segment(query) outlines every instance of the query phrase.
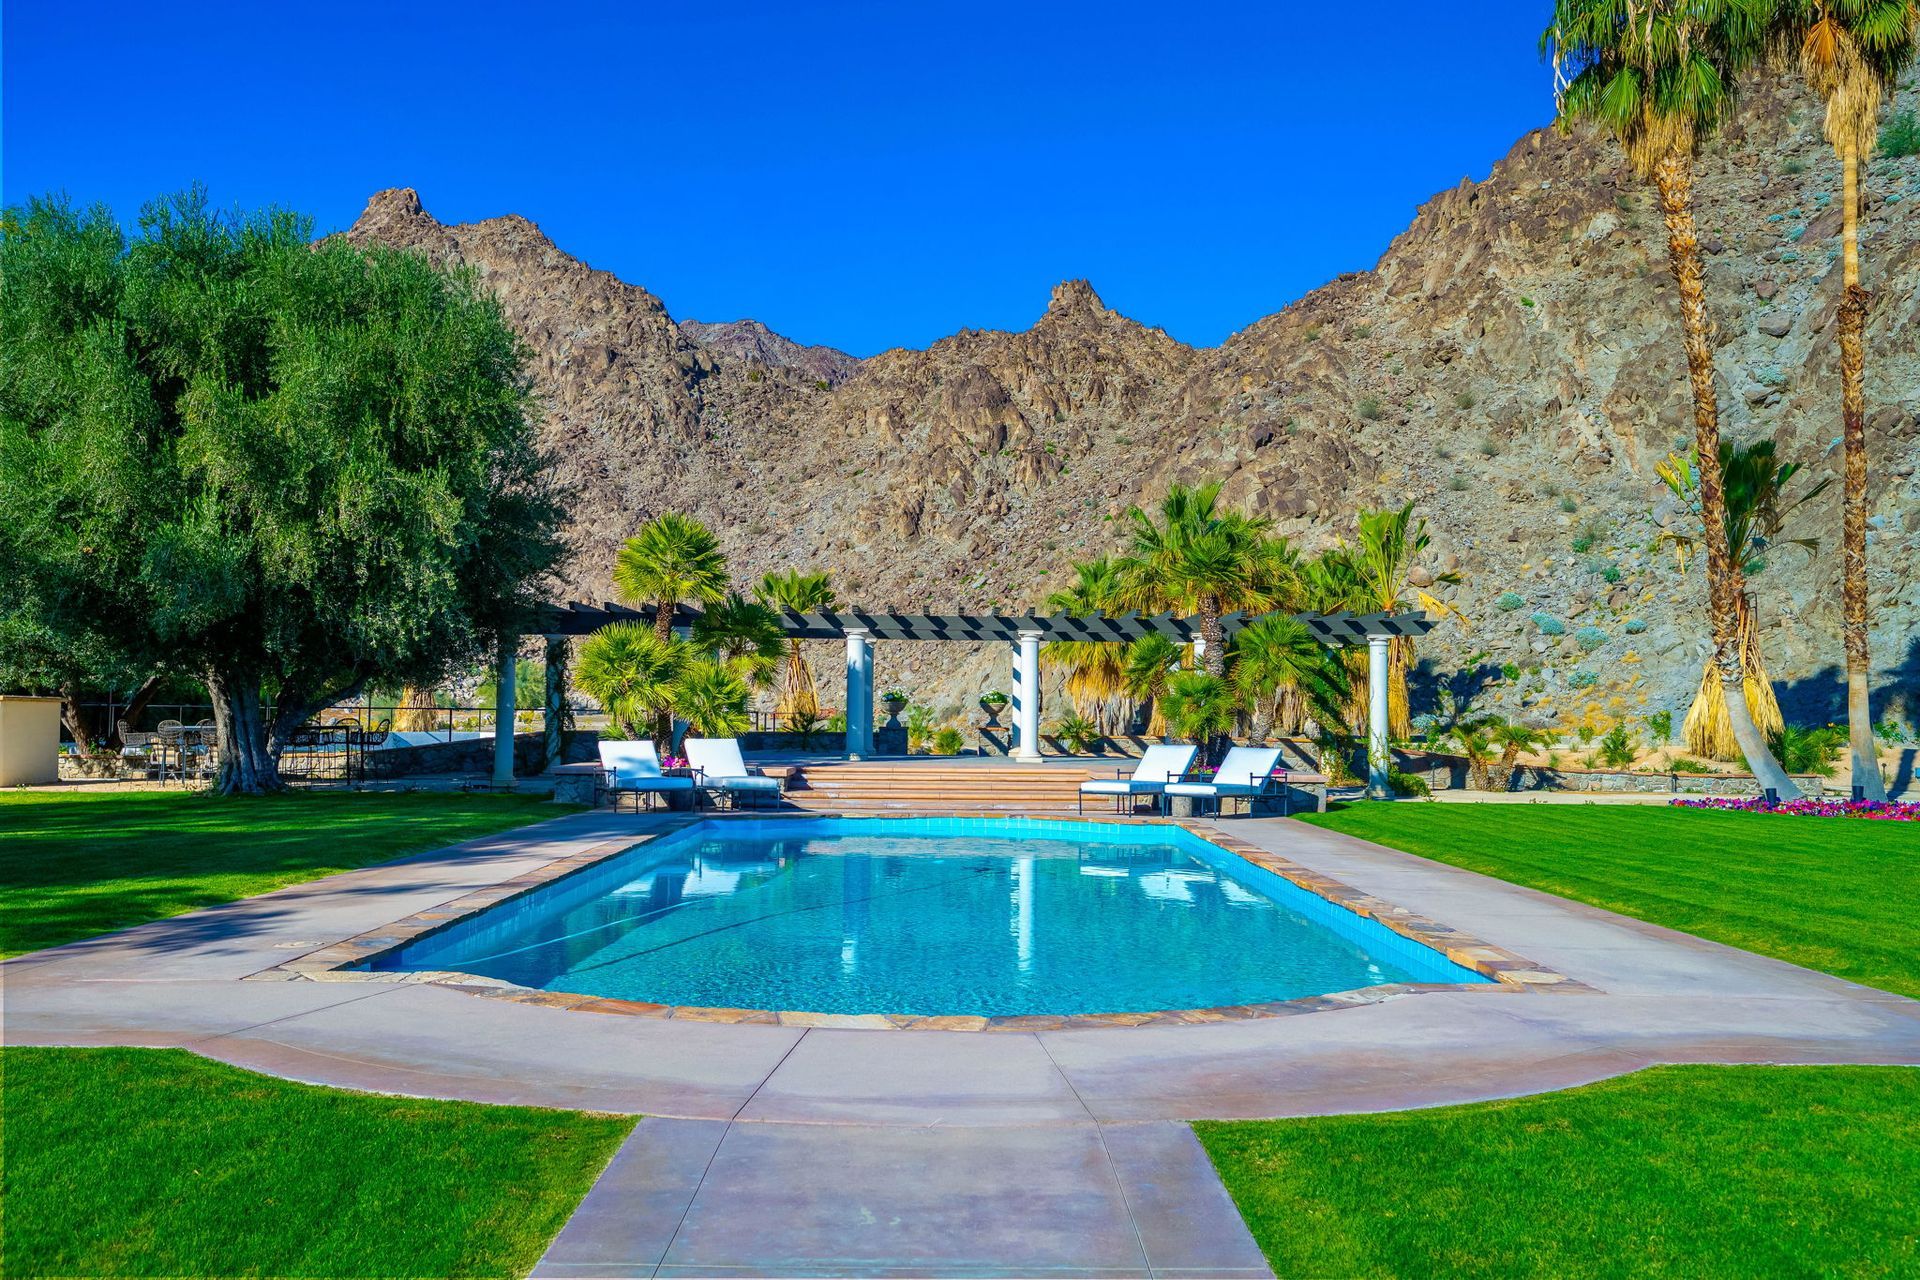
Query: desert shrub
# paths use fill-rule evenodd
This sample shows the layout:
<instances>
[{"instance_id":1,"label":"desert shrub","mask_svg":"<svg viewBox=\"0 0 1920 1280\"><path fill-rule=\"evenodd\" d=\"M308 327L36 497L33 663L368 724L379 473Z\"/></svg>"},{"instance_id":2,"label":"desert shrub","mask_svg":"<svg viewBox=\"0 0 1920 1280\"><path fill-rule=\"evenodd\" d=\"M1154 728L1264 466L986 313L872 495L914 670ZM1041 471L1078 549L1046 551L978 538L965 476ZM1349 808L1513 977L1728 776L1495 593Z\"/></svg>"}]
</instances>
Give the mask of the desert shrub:
<instances>
[{"instance_id":1,"label":"desert shrub","mask_svg":"<svg viewBox=\"0 0 1920 1280\"><path fill-rule=\"evenodd\" d=\"M904 716L904 723L907 730L909 752L917 753L925 750L933 732L933 713L931 708L921 704L914 704L909 706Z\"/></svg>"},{"instance_id":2,"label":"desert shrub","mask_svg":"<svg viewBox=\"0 0 1920 1280\"><path fill-rule=\"evenodd\" d=\"M1381 401L1375 397L1368 396L1361 399L1356 406L1357 415L1364 420L1371 421L1377 420L1383 416L1383 407Z\"/></svg>"},{"instance_id":3,"label":"desert shrub","mask_svg":"<svg viewBox=\"0 0 1920 1280\"><path fill-rule=\"evenodd\" d=\"M1541 633L1552 636L1559 636L1565 634L1565 624L1557 618L1544 612L1536 612L1530 615L1530 619Z\"/></svg>"},{"instance_id":4,"label":"desert shrub","mask_svg":"<svg viewBox=\"0 0 1920 1280\"><path fill-rule=\"evenodd\" d=\"M1582 650L1592 652L1606 643L1609 638L1607 632L1596 626L1583 626L1575 634L1576 641Z\"/></svg>"},{"instance_id":5,"label":"desert shrub","mask_svg":"<svg viewBox=\"0 0 1920 1280\"><path fill-rule=\"evenodd\" d=\"M949 725L938 730L933 737L932 748L934 755L957 755L962 748L964 740L959 730Z\"/></svg>"},{"instance_id":6,"label":"desert shrub","mask_svg":"<svg viewBox=\"0 0 1920 1280\"><path fill-rule=\"evenodd\" d=\"M1879 142L1880 154L1890 158L1898 158L1920 155L1920 117L1913 109L1893 113L1881 132Z\"/></svg>"},{"instance_id":7,"label":"desert shrub","mask_svg":"<svg viewBox=\"0 0 1920 1280\"><path fill-rule=\"evenodd\" d=\"M1805 163L1797 158L1791 158L1782 163L1782 172L1790 176L1796 176L1805 172L1807 167Z\"/></svg>"},{"instance_id":8,"label":"desert shrub","mask_svg":"<svg viewBox=\"0 0 1920 1280\"><path fill-rule=\"evenodd\" d=\"M1464 411L1472 410L1477 405L1477 399L1471 391L1464 390L1455 394L1454 404L1457 409Z\"/></svg>"},{"instance_id":9,"label":"desert shrub","mask_svg":"<svg viewBox=\"0 0 1920 1280\"><path fill-rule=\"evenodd\" d=\"M1561 510L1566 513L1572 513L1578 510L1578 504L1575 498L1571 495L1563 496L1559 505Z\"/></svg>"},{"instance_id":10,"label":"desert shrub","mask_svg":"<svg viewBox=\"0 0 1920 1280\"><path fill-rule=\"evenodd\" d=\"M1481 438L1478 444L1478 449L1482 456L1490 459L1499 455L1503 451L1500 442L1491 436Z\"/></svg>"},{"instance_id":11,"label":"desert shrub","mask_svg":"<svg viewBox=\"0 0 1920 1280\"><path fill-rule=\"evenodd\" d=\"M1510 682L1519 680L1523 671L1517 663L1509 661L1501 665L1502 678Z\"/></svg>"},{"instance_id":12,"label":"desert shrub","mask_svg":"<svg viewBox=\"0 0 1920 1280\"><path fill-rule=\"evenodd\" d=\"M1624 723L1616 723L1601 740L1599 750L1601 761L1612 768L1621 768L1631 763L1637 754L1635 745Z\"/></svg>"},{"instance_id":13,"label":"desert shrub","mask_svg":"<svg viewBox=\"0 0 1920 1280\"><path fill-rule=\"evenodd\" d=\"M1569 677L1569 685L1575 688L1588 688L1594 686L1598 681L1598 674L1592 671L1583 669L1573 672Z\"/></svg>"},{"instance_id":14,"label":"desert shrub","mask_svg":"<svg viewBox=\"0 0 1920 1280\"><path fill-rule=\"evenodd\" d=\"M1632 635L1643 634L1648 628L1648 624L1642 619L1634 618L1626 621L1622 628L1626 633Z\"/></svg>"},{"instance_id":15,"label":"desert shrub","mask_svg":"<svg viewBox=\"0 0 1920 1280\"><path fill-rule=\"evenodd\" d=\"M1579 533L1572 539L1571 548L1574 553L1583 555L1590 551L1594 543L1594 538L1592 534L1584 531Z\"/></svg>"},{"instance_id":16,"label":"desert shrub","mask_svg":"<svg viewBox=\"0 0 1920 1280\"><path fill-rule=\"evenodd\" d=\"M1367 338L1371 336L1373 332L1373 326L1369 323L1363 323L1354 325L1352 332L1353 336L1360 338Z\"/></svg>"},{"instance_id":17,"label":"desert shrub","mask_svg":"<svg viewBox=\"0 0 1920 1280\"><path fill-rule=\"evenodd\" d=\"M1690 757L1680 756L1671 759L1668 767L1671 772L1682 773L1713 773L1711 766L1706 763Z\"/></svg>"},{"instance_id":18,"label":"desert shrub","mask_svg":"<svg viewBox=\"0 0 1920 1280\"><path fill-rule=\"evenodd\" d=\"M1524 597L1515 592L1508 591L1501 594L1495 602L1498 609L1504 612L1514 612L1523 606L1525 602Z\"/></svg>"},{"instance_id":19,"label":"desert shrub","mask_svg":"<svg viewBox=\"0 0 1920 1280\"><path fill-rule=\"evenodd\" d=\"M1397 769L1390 769L1388 773L1388 787L1397 796L1405 798L1430 798L1431 790L1426 780L1421 775L1406 773Z\"/></svg>"},{"instance_id":20,"label":"desert shrub","mask_svg":"<svg viewBox=\"0 0 1920 1280\"><path fill-rule=\"evenodd\" d=\"M1454 492L1465 492L1472 486L1465 476L1456 474L1448 481L1448 489Z\"/></svg>"},{"instance_id":21,"label":"desert shrub","mask_svg":"<svg viewBox=\"0 0 1920 1280\"><path fill-rule=\"evenodd\" d=\"M1835 771L1834 759L1847 743L1847 732L1839 726L1806 727L1787 725L1770 739L1775 756L1789 773L1810 773L1831 777Z\"/></svg>"},{"instance_id":22,"label":"desert shrub","mask_svg":"<svg viewBox=\"0 0 1920 1280\"><path fill-rule=\"evenodd\" d=\"M1673 714L1671 710L1663 710L1648 715L1645 719L1646 727L1656 743L1663 744L1671 740L1673 724Z\"/></svg>"}]
</instances>

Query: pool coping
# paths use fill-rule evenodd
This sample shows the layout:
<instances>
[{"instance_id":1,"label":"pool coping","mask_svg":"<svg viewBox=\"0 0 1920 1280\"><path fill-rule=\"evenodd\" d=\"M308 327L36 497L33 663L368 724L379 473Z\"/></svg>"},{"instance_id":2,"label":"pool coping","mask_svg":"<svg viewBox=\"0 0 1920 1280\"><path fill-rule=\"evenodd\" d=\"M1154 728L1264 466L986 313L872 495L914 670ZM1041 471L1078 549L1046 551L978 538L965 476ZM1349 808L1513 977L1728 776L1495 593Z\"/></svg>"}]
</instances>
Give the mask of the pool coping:
<instances>
[{"instance_id":1,"label":"pool coping","mask_svg":"<svg viewBox=\"0 0 1920 1280\"><path fill-rule=\"evenodd\" d=\"M427 983L476 996L577 1012L716 1023L867 1030L1005 1031L1026 1032L1189 1025L1281 1017L1368 1005L1430 992L1594 993L1594 988L1506 949L1350 886L1241 839L1215 825L1191 819L1100 815L994 815L1043 822L1174 826L1362 918L1372 920L1490 981L1483 983L1395 983L1279 1001L1163 1011L1093 1014L952 1015L836 1014L802 1011L672 1005L530 988L499 979L451 970L370 970L369 963L475 915L558 882L641 846L703 822L778 818L802 820L876 816L746 810L692 814L670 820L652 832L606 841L522 874L247 975L244 980ZM898 819L979 818L978 814L919 812L883 815Z\"/></svg>"}]
</instances>

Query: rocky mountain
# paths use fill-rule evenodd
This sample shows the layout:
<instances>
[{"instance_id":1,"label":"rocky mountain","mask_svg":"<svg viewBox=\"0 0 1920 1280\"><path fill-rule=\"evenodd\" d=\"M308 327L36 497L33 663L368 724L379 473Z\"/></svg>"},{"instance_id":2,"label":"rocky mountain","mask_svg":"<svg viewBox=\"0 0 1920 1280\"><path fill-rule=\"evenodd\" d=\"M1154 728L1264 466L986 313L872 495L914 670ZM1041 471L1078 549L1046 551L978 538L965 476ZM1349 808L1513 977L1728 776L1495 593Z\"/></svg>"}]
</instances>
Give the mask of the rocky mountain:
<instances>
[{"instance_id":1,"label":"rocky mountain","mask_svg":"<svg viewBox=\"0 0 1920 1280\"><path fill-rule=\"evenodd\" d=\"M676 323L654 295L571 258L519 216L443 226L406 190L377 194L348 235L418 248L479 272L528 341L561 479L574 489L572 595L602 599L615 548L636 523L668 507L691 511L719 528L742 577L796 564L831 569L845 599L867 606L938 610L1025 608L1065 578L1068 561L1116 548L1124 508L1154 500L1171 481L1213 478L1309 551L1350 532L1355 509L1414 500L1435 533L1432 572L1457 567L1465 581L1447 591L1471 623L1446 623L1421 652L1482 704L1553 720L1685 707L1705 644L1700 571L1682 577L1656 539L1687 522L1653 474L1654 462L1692 438L1676 305L1654 198L1600 138L1534 132L1488 174L1433 197L1370 271L1344 275L1211 349L1196 349L1108 309L1084 280L1060 284L1034 326L1020 333L964 330L923 350L892 350L863 361L776 335L758 323ZM1762 89L1700 164L1698 185L1726 435L1771 437L1812 475L1838 474L1838 173L1811 101ZM1877 298L1868 329L1874 653L1882 684L1920 721L1920 253L1920 158L1876 160L1868 182L1865 271ZM1823 539L1818 554L1783 548L1754 583L1768 657L1792 718L1841 715L1837 485L1801 511L1799 534ZM1005 678L1006 657L953 646L883 645L879 679L954 707Z\"/></svg>"}]
</instances>

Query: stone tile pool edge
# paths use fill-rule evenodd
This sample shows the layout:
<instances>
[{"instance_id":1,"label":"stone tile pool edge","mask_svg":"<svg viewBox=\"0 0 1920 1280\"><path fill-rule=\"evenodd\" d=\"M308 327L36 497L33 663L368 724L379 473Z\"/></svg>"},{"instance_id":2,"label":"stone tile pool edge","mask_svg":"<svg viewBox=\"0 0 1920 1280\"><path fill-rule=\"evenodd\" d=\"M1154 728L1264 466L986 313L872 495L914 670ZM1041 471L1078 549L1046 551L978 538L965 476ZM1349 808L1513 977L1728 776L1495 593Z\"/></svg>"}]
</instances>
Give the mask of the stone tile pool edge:
<instances>
[{"instance_id":1,"label":"stone tile pool edge","mask_svg":"<svg viewBox=\"0 0 1920 1280\"><path fill-rule=\"evenodd\" d=\"M1273 1002L1166 1011L1101 1014L947 1015L832 1014L812 1012L668 1005L542 990L457 971L372 971L362 966L469 917L531 893L633 849L704 822L765 818L765 812L732 811L672 819L653 832L606 841L512 878L248 975L246 980L430 983L477 996L578 1012L736 1024L880 1030L1007 1031L1029 1032L1202 1024L1288 1016L1371 1004L1425 992L1494 992L1591 993L1591 987L1491 943L1354 888L1204 823L1179 818L1058 815L1016 820L1038 823L1121 823L1140 826L1171 825L1362 918L1369 919L1490 980L1485 983L1399 983ZM887 816L926 819L974 816L930 812ZM780 817L827 818L841 816L822 813Z\"/></svg>"}]
</instances>

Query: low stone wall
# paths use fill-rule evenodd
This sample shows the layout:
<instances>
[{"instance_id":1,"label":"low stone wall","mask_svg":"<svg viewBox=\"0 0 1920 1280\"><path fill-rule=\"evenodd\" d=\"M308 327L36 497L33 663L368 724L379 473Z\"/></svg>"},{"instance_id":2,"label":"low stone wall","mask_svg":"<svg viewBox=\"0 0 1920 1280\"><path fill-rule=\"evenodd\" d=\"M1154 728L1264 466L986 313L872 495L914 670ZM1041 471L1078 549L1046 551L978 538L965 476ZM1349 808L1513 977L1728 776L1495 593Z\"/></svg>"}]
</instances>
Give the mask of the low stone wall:
<instances>
[{"instance_id":1,"label":"low stone wall","mask_svg":"<svg viewBox=\"0 0 1920 1280\"><path fill-rule=\"evenodd\" d=\"M1620 770L1552 769L1541 767L1524 767L1516 770L1515 790L1546 790L1559 791L1755 797L1762 789L1751 774L1644 773ZM1808 796L1822 796L1827 780L1817 775L1792 775L1794 781Z\"/></svg>"}]
</instances>

